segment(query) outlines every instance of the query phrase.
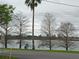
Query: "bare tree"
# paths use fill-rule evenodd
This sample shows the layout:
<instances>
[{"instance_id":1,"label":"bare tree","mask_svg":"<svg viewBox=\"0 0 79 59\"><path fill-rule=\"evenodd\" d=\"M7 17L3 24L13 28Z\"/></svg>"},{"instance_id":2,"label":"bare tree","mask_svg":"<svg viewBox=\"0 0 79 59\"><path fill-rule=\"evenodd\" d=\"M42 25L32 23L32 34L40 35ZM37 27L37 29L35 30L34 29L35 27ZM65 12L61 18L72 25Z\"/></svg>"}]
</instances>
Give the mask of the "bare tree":
<instances>
[{"instance_id":1,"label":"bare tree","mask_svg":"<svg viewBox=\"0 0 79 59\"><path fill-rule=\"evenodd\" d=\"M59 28L57 29L59 30L58 33L60 38L61 36L64 44L62 45L60 42L60 46L64 47L64 49L65 47L67 52L68 50L68 48L72 46L73 46L73 42L69 41L72 40L68 37L72 37L74 33L75 29L75 28L72 23L68 22L62 22Z\"/></svg>"},{"instance_id":2,"label":"bare tree","mask_svg":"<svg viewBox=\"0 0 79 59\"><path fill-rule=\"evenodd\" d=\"M45 42L45 45L49 45L50 51L51 49L51 37L53 36L54 26L55 17L51 14L50 13L46 13L44 17L44 21L43 19L41 27L42 34L44 34L47 38L48 36L49 40L45 40L42 42L43 46Z\"/></svg>"},{"instance_id":3,"label":"bare tree","mask_svg":"<svg viewBox=\"0 0 79 59\"><path fill-rule=\"evenodd\" d=\"M28 29L29 25L29 21L27 17L25 16L23 15L25 14L20 13L16 13L18 14L15 14L13 18L14 18L15 22L17 21L18 22L14 24L17 29L20 31L15 33L19 34L20 39L19 44L19 48L21 48L22 40L22 36L27 34L28 32L29 34Z\"/></svg>"}]
</instances>

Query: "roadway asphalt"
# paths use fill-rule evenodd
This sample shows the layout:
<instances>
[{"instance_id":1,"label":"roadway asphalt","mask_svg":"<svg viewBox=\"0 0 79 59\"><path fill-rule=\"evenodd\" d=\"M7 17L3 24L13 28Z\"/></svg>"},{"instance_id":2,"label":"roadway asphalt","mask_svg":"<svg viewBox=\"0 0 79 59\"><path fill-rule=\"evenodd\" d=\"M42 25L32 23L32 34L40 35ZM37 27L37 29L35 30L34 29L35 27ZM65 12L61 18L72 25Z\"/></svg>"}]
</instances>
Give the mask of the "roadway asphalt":
<instances>
[{"instance_id":1,"label":"roadway asphalt","mask_svg":"<svg viewBox=\"0 0 79 59\"><path fill-rule=\"evenodd\" d=\"M75 54L61 53L51 53L44 51L2 51L0 54L1 55L7 55L7 56L11 54L13 56L17 57L17 59L79 59L79 54Z\"/></svg>"}]
</instances>

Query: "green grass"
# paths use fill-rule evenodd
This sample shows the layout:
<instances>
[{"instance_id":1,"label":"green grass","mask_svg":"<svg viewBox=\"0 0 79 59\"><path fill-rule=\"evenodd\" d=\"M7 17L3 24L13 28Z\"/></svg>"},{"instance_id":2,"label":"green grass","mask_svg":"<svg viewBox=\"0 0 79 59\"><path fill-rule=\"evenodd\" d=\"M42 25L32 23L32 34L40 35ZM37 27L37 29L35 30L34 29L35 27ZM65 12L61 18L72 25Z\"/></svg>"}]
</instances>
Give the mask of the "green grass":
<instances>
[{"instance_id":1,"label":"green grass","mask_svg":"<svg viewBox=\"0 0 79 59\"><path fill-rule=\"evenodd\" d=\"M0 48L0 50L10 50L17 51L15 50L20 51L49 51L47 50L35 50L29 49L25 49L13 48Z\"/></svg>"},{"instance_id":2,"label":"green grass","mask_svg":"<svg viewBox=\"0 0 79 59\"><path fill-rule=\"evenodd\" d=\"M54 53L52 52L63 53L70 53L79 54L79 51L71 51L59 50L52 50L47 52L51 52Z\"/></svg>"},{"instance_id":3,"label":"green grass","mask_svg":"<svg viewBox=\"0 0 79 59\"><path fill-rule=\"evenodd\" d=\"M0 59L18 59L16 57L12 57L6 56L0 56Z\"/></svg>"},{"instance_id":4,"label":"green grass","mask_svg":"<svg viewBox=\"0 0 79 59\"><path fill-rule=\"evenodd\" d=\"M44 51L52 53L54 52L59 53L70 53L79 54L79 51L71 51L59 50L50 50L52 51L48 50L35 50L29 49L25 49L13 48L0 48L0 50L7 50L11 51L9 50L16 51L40 51L44 52Z\"/></svg>"}]
</instances>

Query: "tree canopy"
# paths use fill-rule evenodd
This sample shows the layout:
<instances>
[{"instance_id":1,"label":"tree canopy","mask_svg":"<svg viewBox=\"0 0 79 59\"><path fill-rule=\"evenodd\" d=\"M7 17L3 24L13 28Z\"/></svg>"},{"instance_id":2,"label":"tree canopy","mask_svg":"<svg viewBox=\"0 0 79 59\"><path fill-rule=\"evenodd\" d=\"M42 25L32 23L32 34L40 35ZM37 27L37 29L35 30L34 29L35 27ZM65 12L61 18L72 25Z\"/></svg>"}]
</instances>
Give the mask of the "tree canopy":
<instances>
[{"instance_id":1,"label":"tree canopy","mask_svg":"<svg viewBox=\"0 0 79 59\"><path fill-rule=\"evenodd\" d=\"M41 0L26 0L25 3L26 5L30 6L31 9L33 9L33 7L37 7L38 3L41 3Z\"/></svg>"},{"instance_id":2,"label":"tree canopy","mask_svg":"<svg viewBox=\"0 0 79 59\"><path fill-rule=\"evenodd\" d=\"M7 24L8 24L9 21L11 21L12 15L14 9L12 5L2 4L0 4L0 25Z\"/></svg>"}]
</instances>

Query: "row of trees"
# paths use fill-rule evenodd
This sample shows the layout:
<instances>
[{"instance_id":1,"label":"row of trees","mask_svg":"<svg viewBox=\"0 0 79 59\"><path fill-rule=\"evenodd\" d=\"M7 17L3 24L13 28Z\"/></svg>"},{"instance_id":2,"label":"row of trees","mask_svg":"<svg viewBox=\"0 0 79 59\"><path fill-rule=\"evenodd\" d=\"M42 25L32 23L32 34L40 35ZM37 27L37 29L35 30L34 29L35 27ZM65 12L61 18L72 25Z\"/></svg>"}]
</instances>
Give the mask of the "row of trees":
<instances>
[{"instance_id":1,"label":"row of trees","mask_svg":"<svg viewBox=\"0 0 79 59\"><path fill-rule=\"evenodd\" d=\"M20 42L18 43L20 43L19 48L21 48L21 39L22 35L27 33L28 29L26 28L29 27L29 20L24 14L20 13L20 12L15 14L14 12L13 12L15 8L11 5L5 4L1 4L0 7L0 26L2 30L0 30L1 36L2 34L2 39L4 38L5 39L4 42L0 42L5 44L5 48L7 48L8 38L7 40L7 35L9 35L13 28L14 31L14 28L17 28L15 32L17 33L15 34L18 34L20 38ZM22 32L25 31L24 33ZM17 32L17 30L18 30L18 31ZM2 40L2 41L3 41L4 40Z\"/></svg>"},{"instance_id":2,"label":"row of trees","mask_svg":"<svg viewBox=\"0 0 79 59\"><path fill-rule=\"evenodd\" d=\"M54 25L55 24L55 17L52 14L48 13L45 14L45 16L44 16L44 20L42 21L43 23L41 24L41 33L43 33L41 35L43 34L44 36L48 37L50 39L42 41L41 45L45 46L45 45L48 45L51 51L51 49L54 46L51 41L53 35L54 36L54 32L55 32L55 26ZM16 22L16 23L14 23L12 21L14 27L16 27L19 31L16 32L14 33L17 33L19 36L20 37L20 41L18 42L19 43L19 48L21 48L22 45L22 42L23 40L22 40L22 37L24 34L28 34L29 32L28 32L28 27L29 27L29 19L26 16L22 15L22 13L13 14L12 18L14 20L14 22ZM72 46L73 44L71 44L72 42L70 41L70 39L67 38L70 37L74 34L75 29L72 23L69 22L62 22L60 26L56 31L57 32L59 37L62 37L64 44L60 46L64 46L66 48L67 51L69 47ZM26 32L23 33L24 28ZM9 31L7 29L8 33L7 34L9 33L10 31ZM9 25L7 28L9 28L10 24ZM4 47L7 48L7 47ZM64 45L64 44L66 44ZM11 22L10 22L11 23ZM12 26L11 26L12 27ZM6 39L5 39L6 40Z\"/></svg>"},{"instance_id":3,"label":"row of trees","mask_svg":"<svg viewBox=\"0 0 79 59\"><path fill-rule=\"evenodd\" d=\"M30 7L33 12L33 16L32 20L33 18L32 23L32 37L34 37L34 17L35 7L37 7L39 3L41 3L42 0L25 0L25 4L28 6L30 6ZM32 39L33 45L32 43L33 47L32 49L34 50L35 49L34 44L34 38ZM10 10L11 9L7 8L8 9ZM1 8L3 8L2 6ZM11 10L12 8L13 8L12 6ZM6 9L5 8L5 10L6 10ZM12 10L12 11L13 11L14 10ZM20 30L21 30L21 29L20 28Z\"/></svg>"},{"instance_id":4,"label":"row of trees","mask_svg":"<svg viewBox=\"0 0 79 59\"><path fill-rule=\"evenodd\" d=\"M67 49L65 50L68 51L68 48L73 45L73 42L70 41L72 40L68 37L74 37L75 31L76 30L73 24L69 22L62 22L57 29L54 28L57 28L53 25L55 25L55 18L52 14L48 13L46 13L43 21L42 22L41 28L42 34L48 37L50 39L42 41L41 45L43 45L41 46L49 45L49 49L51 50L52 46L55 46L53 45L52 44L51 39L53 39L52 36L54 36L57 31L57 36L61 38L63 42L63 44L59 43L61 44L59 45L63 47Z\"/></svg>"},{"instance_id":5,"label":"row of trees","mask_svg":"<svg viewBox=\"0 0 79 59\"><path fill-rule=\"evenodd\" d=\"M62 23L59 28L58 33L59 36L64 37L63 40L64 38L63 42L64 41L66 49L67 52L68 50L68 45L69 47L68 41L69 43L69 38L68 37L72 36L74 29L75 31L73 24L69 22L67 23ZM43 33L47 35L49 38L49 46L51 51L51 36L53 35L53 31L54 27L53 29L54 25L53 27L54 18L52 18L53 17L49 14L46 14L45 17L44 21L42 25L42 29ZM25 3L28 7L29 5L32 11L33 9L33 14L32 27L32 36L34 37L34 18L35 7L39 4L37 3L41 3L42 0L25 0ZM33 51L35 49L34 44L34 38L33 39L32 38L33 48L32 47ZM51 20L53 19L53 21Z\"/></svg>"},{"instance_id":6,"label":"row of trees","mask_svg":"<svg viewBox=\"0 0 79 59\"><path fill-rule=\"evenodd\" d=\"M5 48L7 48L7 35L8 33L7 32L9 27L8 26L9 22L13 20L11 19L16 19L18 24L20 25L14 24L19 30L19 34L20 40L19 44L20 42L19 48L21 48L21 40L22 42L21 37L23 34L22 35L23 27L28 27L28 25L24 25L29 23L29 22L27 18L26 17L26 16L19 14L13 14L13 11L14 9L12 5L2 4L4 5L0 5L1 10L0 8L0 15L1 13L0 18L0 26L5 29L5 34L6 32L5 37ZM53 35L54 29L54 23L55 19L54 16L50 15L52 14L47 13L46 15L45 13L45 19L44 19L41 27L41 31L46 35L47 35L48 38L49 36L49 45L51 51L51 36ZM72 35L69 35L74 31L74 27L73 24L72 24L68 22L69 23L64 23L60 25L59 30L56 31L58 31L58 35L64 37L65 38L64 42L65 40L66 50L68 50L68 37ZM32 36L34 37L34 13L35 7L39 4L37 3L41 3L41 0L33 0L29 1L31 0L26 0L25 3L29 6L30 6L33 11L33 15L32 26ZM33 45L32 43L33 47L31 48L34 50L35 49L34 44L34 38L32 40ZM26 20L26 24L25 22Z\"/></svg>"}]
</instances>

